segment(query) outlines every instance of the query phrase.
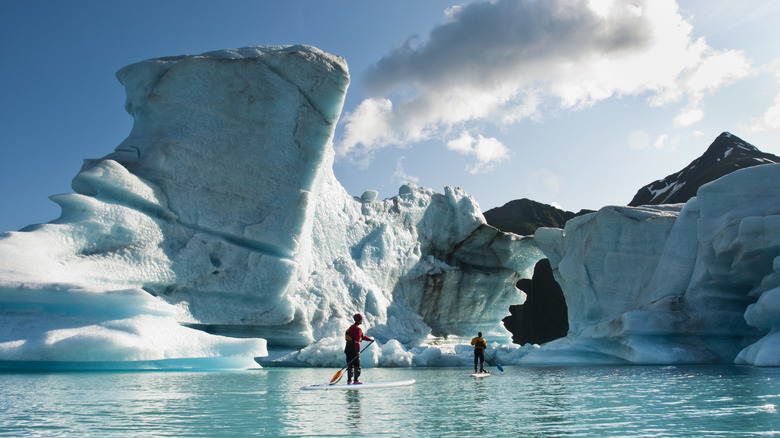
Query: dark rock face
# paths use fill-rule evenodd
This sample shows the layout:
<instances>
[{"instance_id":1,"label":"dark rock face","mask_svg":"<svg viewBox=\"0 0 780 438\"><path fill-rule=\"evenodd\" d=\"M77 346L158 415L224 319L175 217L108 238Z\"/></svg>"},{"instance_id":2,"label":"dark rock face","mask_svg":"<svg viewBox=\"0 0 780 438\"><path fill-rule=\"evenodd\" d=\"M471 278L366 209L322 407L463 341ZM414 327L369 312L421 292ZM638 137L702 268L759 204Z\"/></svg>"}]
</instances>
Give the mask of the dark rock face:
<instances>
[{"instance_id":1,"label":"dark rock face","mask_svg":"<svg viewBox=\"0 0 780 438\"><path fill-rule=\"evenodd\" d=\"M513 342L522 345L528 343L540 344L564 337L568 330L568 319L566 303L561 288L553 277L549 261L545 258L535 265L533 278L519 280L516 286L528 295L525 304L509 306L510 316L503 319L504 326L512 333ZM533 235L537 228L542 227L562 228L569 219L590 212L586 210L575 213L561 210L553 206L523 198L511 201L500 207L489 210L483 213L488 224L503 231L525 236Z\"/></svg>"},{"instance_id":2,"label":"dark rock face","mask_svg":"<svg viewBox=\"0 0 780 438\"><path fill-rule=\"evenodd\" d=\"M780 157L760 151L756 147L725 131L716 138L703 155L692 162L685 168L676 173L651 183L641 188L628 205L633 206L684 203L696 195L699 187L737 170L758 165L776 163L780 162Z\"/></svg>"},{"instance_id":3,"label":"dark rock face","mask_svg":"<svg viewBox=\"0 0 780 438\"><path fill-rule=\"evenodd\" d=\"M563 228L567 220L579 215L574 213L561 210L552 206L524 198L511 201L500 207L491 209L483 213L488 224L503 231L521 235L532 235L538 227L548 227Z\"/></svg>"},{"instance_id":4,"label":"dark rock face","mask_svg":"<svg viewBox=\"0 0 780 438\"><path fill-rule=\"evenodd\" d=\"M569 327L567 307L562 290L553 277L551 266L548 259L542 259L535 265L533 278L520 280L516 285L528 295L525 303L521 305L513 305L509 307L511 315L503 319L504 326L513 334L513 342L522 345L527 343L542 344L566 336Z\"/></svg>"}]
</instances>

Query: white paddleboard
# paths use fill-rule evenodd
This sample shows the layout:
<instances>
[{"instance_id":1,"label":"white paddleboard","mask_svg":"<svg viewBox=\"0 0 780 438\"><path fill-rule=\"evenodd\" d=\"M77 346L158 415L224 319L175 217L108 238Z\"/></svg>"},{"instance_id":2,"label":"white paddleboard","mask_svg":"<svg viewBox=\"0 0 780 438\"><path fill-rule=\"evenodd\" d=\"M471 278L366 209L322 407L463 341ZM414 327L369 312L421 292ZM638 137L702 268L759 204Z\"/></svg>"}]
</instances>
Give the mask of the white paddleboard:
<instances>
[{"instance_id":1,"label":"white paddleboard","mask_svg":"<svg viewBox=\"0 0 780 438\"><path fill-rule=\"evenodd\" d=\"M357 390L389 387L406 386L414 384L416 380L405 380L403 381L377 382L369 382L361 384L339 384L331 385L325 384L304 386L299 389L303 390L320 390L343 389Z\"/></svg>"},{"instance_id":2,"label":"white paddleboard","mask_svg":"<svg viewBox=\"0 0 780 438\"><path fill-rule=\"evenodd\" d=\"M488 372L483 372L485 373L470 373L469 375L476 378L487 377L491 376L492 374Z\"/></svg>"}]
</instances>

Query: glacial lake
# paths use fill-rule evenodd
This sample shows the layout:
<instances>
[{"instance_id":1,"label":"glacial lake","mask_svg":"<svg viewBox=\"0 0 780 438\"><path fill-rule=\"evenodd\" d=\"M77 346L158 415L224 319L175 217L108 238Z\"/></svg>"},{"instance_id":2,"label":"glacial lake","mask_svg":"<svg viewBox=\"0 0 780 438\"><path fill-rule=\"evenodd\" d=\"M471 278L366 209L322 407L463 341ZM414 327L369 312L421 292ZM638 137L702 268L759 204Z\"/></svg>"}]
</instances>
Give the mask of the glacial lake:
<instances>
[{"instance_id":1,"label":"glacial lake","mask_svg":"<svg viewBox=\"0 0 780 438\"><path fill-rule=\"evenodd\" d=\"M634 437L747 436L780 436L780 368L760 368L736 366L642 366L534 367L504 366L504 373L491 366L494 376L478 379L468 376L469 368L364 368L363 382L416 379L413 386L377 389L351 390L302 391L301 386L328 382L338 369L326 368L271 368L234 372L158 371L139 372L0 373L0 436L135 437L339 436L446 437L483 436L630 436Z\"/></svg>"}]
</instances>

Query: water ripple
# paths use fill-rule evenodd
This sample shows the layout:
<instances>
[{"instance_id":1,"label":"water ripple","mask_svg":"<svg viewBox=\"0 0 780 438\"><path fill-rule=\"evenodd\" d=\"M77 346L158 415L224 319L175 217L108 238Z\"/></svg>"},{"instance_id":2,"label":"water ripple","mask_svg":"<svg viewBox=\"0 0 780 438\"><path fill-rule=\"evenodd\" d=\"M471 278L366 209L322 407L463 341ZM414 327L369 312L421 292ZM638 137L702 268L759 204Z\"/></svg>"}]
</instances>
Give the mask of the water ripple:
<instances>
[{"instance_id":1,"label":"water ripple","mask_svg":"<svg viewBox=\"0 0 780 438\"><path fill-rule=\"evenodd\" d=\"M742 435L779 436L780 370L733 366L721 367L505 367L505 372L486 379L472 379L464 369L368 369L363 372L367 381L417 379L416 385L378 390L300 391L301 386L328 381L334 369L270 369L233 373L179 372L93 373L8 373L0 376L0 436L200 437L239 436L405 436L446 437L481 436L620 436L645 437Z\"/></svg>"}]
</instances>

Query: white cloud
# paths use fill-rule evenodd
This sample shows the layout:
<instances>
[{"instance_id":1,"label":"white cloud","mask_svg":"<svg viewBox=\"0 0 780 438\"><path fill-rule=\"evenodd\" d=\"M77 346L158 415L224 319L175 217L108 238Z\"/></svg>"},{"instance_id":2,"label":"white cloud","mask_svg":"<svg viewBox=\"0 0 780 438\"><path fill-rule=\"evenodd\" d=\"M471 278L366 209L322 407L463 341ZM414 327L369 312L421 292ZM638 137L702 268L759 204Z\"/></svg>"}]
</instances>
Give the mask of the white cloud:
<instances>
[{"instance_id":1,"label":"white cloud","mask_svg":"<svg viewBox=\"0 0 780 438\"><path fill-rule=\"evenodd\" d=\"M767 110L751 127L751 132L770 131L780 129L780 94L775 99L774 105Z\"/></svg>"},{"instance_id":2,"label":"white cloud","mask_svg":"<svg viewBox=\"0 0 780 438\"><path fill-rule=\"evenodd\" d=\"M661 150L675 150L679 145L682 139L678 136L673 137L666 134L661 134L656 140L654 144L654 148Z\"/></svg>"},{"instance_id":3,"label":"white cloud","mask_svg":"<svg viewBox=\"0 0 780 438\"><path fill-rule=\"evenodd\" d=\"M766 110L762 116L753 120L751 124L747 129L750 132L760 132L771 131L780 129L780 68L775 73L778 83L778 92L771 107ZM780 63L780 62L776 62L774 67L780 67Z\"/></svg>"},{"instance_id":4,"label":"white cloud","mask_svg":"<svg viewBox=\"0 0 780 438\"><path fill-rule=\"evenodd\" d=\"M476 138L472 137L467 131L463 131L459 137L447 142L447 148L463 155L472 156L476 159L476 162L466 168L472 174L482 173L491 170L494 165L509 158L509 152L508 148L495 138L488 138L480 135Z\"/></svg>"},{"instance_id":5,"label":"white cloud","mask_svg":"<svg viewBox=\"0 0 780 438\"><path fill-rule=\"evenodd\" d=\"M683 82L683 86L688 96L689 105L677 115L674 121L676 126L681 127L690 126L704 119L704 112L700 107L700 103L704 96L736 80L744 78L750 74L750 64L741 52L730 50L711 54L704 58L689 72Z\"/></svg>"},{"instance_id":6,"label":"white cloud","mask_svg":"<svg viewBox=\"0 0 780 438\"><path fill-rule=\"evenodd\" d=\"M750 65L742 52L734 50L711 53L699 63L689 76L685 84L690 93L695 96L702 95L708 92L714 91L733 80L744 78L750 73Z\"/></svg>"},{"instance_id":7,"label":"white cloud","mask_svg":"<svg viewBox=\"0 0 780 438\"><path fill-rule=\"evenodd\" d=\"M392 102L388 99L366 99L351 113L345 115L342 119L346 122L343 138L337 150L338 155L356 155L370 159L370 148L366 147L373 144L394 143L394 134L396 130L392 128ZM364 150L359 150L362 145Z\"/></svg>"},{"instance_id":8,"label":"white cloud","mask_svg":"<svg viewBox=\"0 0 780 438\"><path fill-rule=\"evenodd\" d=\"M375 150L390 146L404 146L434 137L451 139L454 128L476 129L482 123L513 123L526 118L539 118L544 111L559 109L581 109L611 97L647 95L650 105L660 105L687 100L688 111L678 118L678 123L694 123L703 116L699 103L703 96L747 74L749 65L741 51L715 51L702 39L692 40L692 26L680 15L675 0L554 0L538 1L497 0L489 2L476 2L447 9L445 23L434 28L425 41L409 40L378 61L366 74L364 84L373 96L343 117L345 137L336 145L340 156L370 155Z\"/></svg>"},{"instance_id":9,"label":"white cloud","mask_svg":"<svg viewBox=\"0 0 780 438\"><path fill-rule=\"evenodd\" d=\"M452 140L447 143L447 148L454 151L458 152L462 154L468 154L471 150L475 140L467 131L463 131L460 137L456 139Z\"/></svg>"},{"instance_id":10,"label":"white cloud","mask_svg":"<svg viewBox=\"0 0 780 438\"><path fill-rule=\"evenodd\" d=\"M675 125L679 127L686 127L691 125L701 120L704 116L703 111L697 108L685 108L675 119Z\"/></svg>"},{"instance_id":11,"label":"white cloud","mask_svg":"<svg viewBox=\"0 0 780 438\"><path fill-rule=\"evenodd\" d=\"M404 184L410 182L415 183L415 184L419 183L419 178L408 174L405 169L403 162L405 161L405 156L400 156L396 163L396 168L394 174L395 179L397 183Z\"/></svg>"},{"instance_id":12,"label":"white cloud","mask_svg":"<svg viewBox=\"0 0 780 438\"><path fill-rule=\"evenodd\" d=\"M657 149L663 149L669 141L669 135L665 134L663 134L658 137L654 143L654 147Z\"/></svg>"},{"instance_id":13,"label":"white cloud","mask_svg":"<svg viewBox=\"0 0 780 438\"><path fill-rule=\"evenodd\" d=\"M609 15L610 11L614 5L614 0L589 0L588 2L590 10L594 13L602 17L606 17Z\"/></svg>"}]
</instances>

